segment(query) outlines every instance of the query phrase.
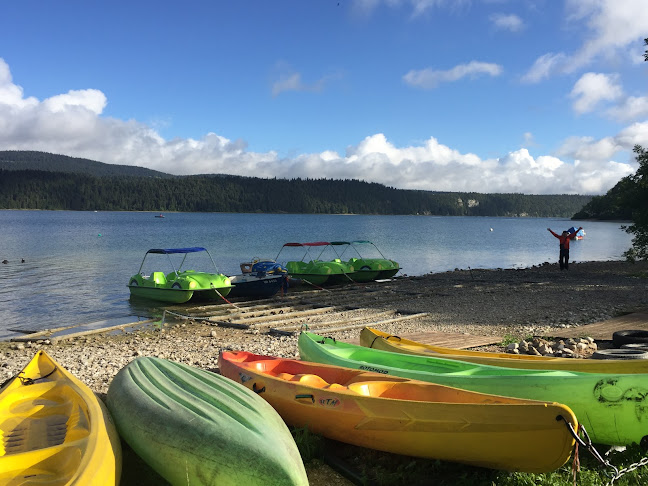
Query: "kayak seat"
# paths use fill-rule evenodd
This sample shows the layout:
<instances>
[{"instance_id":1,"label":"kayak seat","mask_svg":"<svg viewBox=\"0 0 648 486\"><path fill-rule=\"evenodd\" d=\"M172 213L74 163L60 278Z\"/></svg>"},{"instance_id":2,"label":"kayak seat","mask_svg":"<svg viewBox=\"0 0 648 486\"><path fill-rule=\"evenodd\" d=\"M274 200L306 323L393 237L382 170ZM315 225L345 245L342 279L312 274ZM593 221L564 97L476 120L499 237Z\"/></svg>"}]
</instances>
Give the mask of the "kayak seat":
<instances>
[{"instance_id":1,"label":"kayak seat","mask_svg":"<svg viewBox=\"0 0 648 486\"><path fill-rule=\"evenodd\" d=\"M290 381L293 379L294 375L289 373L281 372L283 373L279 373L275 376L279 379L286 381Z\"/></svg>"},{"instance_id":2,"label":"kayak seat","mask_svg":"<svg viewBox=\"0 0 648 486\"><path fill-rule=\"evenodd\" d=\"M302 384L318 388L323 388L330 384L319 376L312 374L298 374L293 377L290 381L297 381Z\"/></svg>"},{"instance_id":3,"label":"kayak seat","mask_svg":"<svg viewBox=\"0 0 648 486\"><path fill-rule=\"evenodd\" d=\"M151 278L155 283L157 285L162 285L166 284L166 278L163 272L153 272Z\"/></svg>"}]
</instances>

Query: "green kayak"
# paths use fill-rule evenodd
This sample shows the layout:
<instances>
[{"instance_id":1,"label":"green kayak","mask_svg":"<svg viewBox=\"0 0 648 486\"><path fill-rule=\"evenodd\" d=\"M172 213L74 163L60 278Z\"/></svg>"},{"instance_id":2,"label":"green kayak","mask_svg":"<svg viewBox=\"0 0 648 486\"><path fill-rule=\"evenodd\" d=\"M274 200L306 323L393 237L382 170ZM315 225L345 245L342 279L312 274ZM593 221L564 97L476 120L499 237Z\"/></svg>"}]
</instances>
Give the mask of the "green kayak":
<instances>
[{"instance_id":1,"label":"green kayak","mask_svg":"<svg viewBox=\"0 0 648 486\"><path fill-rule=\"evenodd\" d=\"M271 406L254 392L223 376L174 362L152 357L141 357L133 361L117 373L110 386L107 395L107 404L115 420L119 434L143 460L173 485L216 485L222 486L283 485L308 486L308 481L299 452L287 426Z\"/></svg>"},{"instance_id":2,"label":"green kayak","mask_svg":"<svg viewBox=\"0 0 648 486\"><path fill-rule=\"evenodd\" d=\"M561 403L571 408L580 422L585 428L593 442L610 445L625 445L639 442L648 435L648 374L606 374L508 368L497 367L441 358L395 353L368 348L338 341L307 332L301 332L298 343L300 356L303 360L358 369L425 381L484 393Z\"/></svg>"}]
</instances>

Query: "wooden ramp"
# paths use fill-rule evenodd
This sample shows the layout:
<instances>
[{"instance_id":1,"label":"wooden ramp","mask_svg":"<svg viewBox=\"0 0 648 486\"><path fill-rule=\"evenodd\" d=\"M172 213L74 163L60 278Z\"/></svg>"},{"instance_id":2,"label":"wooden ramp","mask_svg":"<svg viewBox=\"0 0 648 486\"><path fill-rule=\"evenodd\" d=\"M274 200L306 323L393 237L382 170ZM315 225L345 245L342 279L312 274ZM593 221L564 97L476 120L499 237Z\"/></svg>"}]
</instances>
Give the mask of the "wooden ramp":
<instances>
[{"instance_id":1,"label":"wooden ramp","mask_svg":"<svg viewBox=\"0 0 648 486\"><path fill-rule=\"evenodd\" d=\"M463 349L501 343L505 339L501 336L479 336L470 334L458 333L430 332L418 332L399 335L400 337L419 342L424 344L428 344L446 347L454 349ZM357 337L347 341L354 344L359 344L359 332Z\"/></svg>"},{"instance_id":2,"label":"wooden ramp","mask_svg":"<svg viewBox=\"0 0 648 486\"><path fill-rule=\"evenodd\" d=\"M614 332L622 330L643 330L648 331L648 310L625 315L597 323L566 329L560 330L560 337L572 338L588 336L598 340L612 340Z\"/></svg>"}]
</instances>

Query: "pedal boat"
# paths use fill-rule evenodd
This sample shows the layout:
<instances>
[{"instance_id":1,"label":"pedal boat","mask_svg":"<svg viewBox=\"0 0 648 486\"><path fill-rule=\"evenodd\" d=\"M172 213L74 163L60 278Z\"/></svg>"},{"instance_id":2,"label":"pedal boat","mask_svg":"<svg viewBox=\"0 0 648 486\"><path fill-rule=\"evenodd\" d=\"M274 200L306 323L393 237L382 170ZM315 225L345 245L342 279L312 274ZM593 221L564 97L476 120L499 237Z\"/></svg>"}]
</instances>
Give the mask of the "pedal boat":
<instances>
[{"instance_id":1,"label":"pedal boat","mask_svg":"<svg viewBox=\"0 0 648 486\"><path fill-rule=\"evenodd\" d=\"M400 269L399 264L395 261L386 258L371 241L363 240L350 241L352 242L340 241L331 242L331 246L340 246L344 248L339 258L343 259L344 255L348 249L353 249L358 256L351 257L345 262L352 266L355 270L353 277L354 280L361 283L376 280L392 278ZM380 255L380 257L376 257L370 258L362 255L366 253L365 249L373 247L371 253ZM358 248L363 248L363 254L358 249Z\"/></svg>"},{"instance_id":2,"label":"pedal boat","mask_svg":"<svg viewBox=\"0 0 648 486\"><path fill-rule=\"evenodd\" d=\"M308 242L306 243L288 243L284 244L274 260L279 262L279 256L285 248L303 248L304 252L300 260L296 260L288 261L283 265L292 279L297 279L305 283L318 286L348 283L353 281L354 267L349 265L338 258L328 261L319 259L326 248L331 246L329 242ZM313 257L310 250L318 247L321 251L317 257Z\"/></svg>"},{"instance_id":3,"label":"pedal boat","mask_svg":"<svg viewBox=\"0 0 648 486\"><path fill-rule=\"evenodd\" d=\"M131 296L170 303L184 303L190 300L217 300L228 295L231 289L231 282L227 276L219 272L210 254L204 247L191 247L189 248L161 249L151 249L146 252L138 273L130 278L128 286L130 290ZM187 256L203 252L207 255L214 269L211 273L185 269ZM148 274L143 272L148 255L167 255L167 267L173 271L166 274L161 271L153 271ZM177 268L170 255L183 255Z\"/></svg>"}]
</instances>

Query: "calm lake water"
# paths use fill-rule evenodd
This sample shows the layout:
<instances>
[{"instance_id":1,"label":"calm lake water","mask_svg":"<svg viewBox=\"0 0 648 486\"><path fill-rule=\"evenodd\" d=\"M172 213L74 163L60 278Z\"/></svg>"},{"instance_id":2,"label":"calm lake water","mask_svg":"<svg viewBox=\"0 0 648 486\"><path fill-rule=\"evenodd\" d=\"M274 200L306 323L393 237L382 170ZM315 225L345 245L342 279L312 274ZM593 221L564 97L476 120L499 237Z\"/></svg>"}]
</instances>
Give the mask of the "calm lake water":
<instances>
[{"instance_id":1,"label":"calm lake water","mask_svg":"<svg viewBox=\"0 0 648 486\"><path fill-rule=\"evenodd\" d=\"M0 339L18 335L10 329L37 330L136 316L146 316L153 310L140 302L130 302L127 284L130 276L137 272L146 251L151 248L201 246L207 248L221 271L229 275L240 273L239 264L254 257L275 259L285 242L371 240L386 257L398 261L403 269L399 275L416 275L471 268L519 268L558 260L558 242L545 228L550 227L558 233L572 226L583 226L586 232L585 239L571 243L571 261L596 261L622 259L622 253L630 247L631 236L624 232L619 223L583 222L549 218L488 218L466 217L266 214L188 213L166 213L164 218L156 218L154 213L124 212L0 211L0 261L7 259L9 264L0 264ZM280 263L303 255L296 249L286 248L279 256Z\"/></svg>"}]
</instances>

